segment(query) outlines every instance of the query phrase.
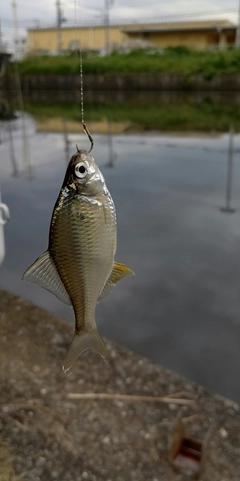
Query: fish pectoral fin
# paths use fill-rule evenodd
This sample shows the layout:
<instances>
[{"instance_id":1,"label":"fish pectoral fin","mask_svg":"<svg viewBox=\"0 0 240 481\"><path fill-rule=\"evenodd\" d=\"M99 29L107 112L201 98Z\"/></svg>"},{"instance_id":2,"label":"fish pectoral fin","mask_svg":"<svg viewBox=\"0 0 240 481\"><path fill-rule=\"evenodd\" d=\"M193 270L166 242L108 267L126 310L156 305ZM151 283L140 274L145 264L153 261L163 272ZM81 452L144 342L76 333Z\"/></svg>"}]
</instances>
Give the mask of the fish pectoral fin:
<instances>
[{"instance_id":1,"label":"fish pectoral fin","mask_svg":"<svg viewBox=\"0 0 240 481\"><path fill-rule=\"evenodd\" d=\"M98 299L98 301L99 301L105 297L111 290L114 285L123 278L129 275L135 275L133 271L128 267L122 263L114 262L113 268L111 274L108 279Z\"/></svg>"},{"instance_id":2,"label":"fish pectoral fin","mask_svg":"<svg viewBox=\"0 0 240 481\"><path fill-rule=\"evenodd\" d=\"M112 284L115 284L120 280L125 277L129 275L135 275L133 271L127 266L124 264L116 262L115 261L113 267L108 283L110 280Z\"/></svg>"},{"instance_id":3,"label":"fish pectoral fin","mask_svg":"<svg viewBox=\"0 0 240 481\"><path fill-rule=\"evenodd\" d=\"M87 350L94 350L98 353L104 358L108 357L107 356L107 350L104 342L97 329L92 330L83 332L79 334L75 333L74 337L66 356L62 367L65 374L70 374L72 367L80 356Z\"/></svg>"},{"instance_id":4,"label":"fish pectoral fin","mask_svg":"<svg viewBox=\"0 0 240 481\"><path fill-rule=\"evenodd\" d=\"M66 304L71 305L71 301L65 288L60 278L56 268L50 254L48 250L47 250L27 269L23 276L23 280L36 284L45 289L49 291L53 294L60 300Z\"/></svg>"}]
</instances>

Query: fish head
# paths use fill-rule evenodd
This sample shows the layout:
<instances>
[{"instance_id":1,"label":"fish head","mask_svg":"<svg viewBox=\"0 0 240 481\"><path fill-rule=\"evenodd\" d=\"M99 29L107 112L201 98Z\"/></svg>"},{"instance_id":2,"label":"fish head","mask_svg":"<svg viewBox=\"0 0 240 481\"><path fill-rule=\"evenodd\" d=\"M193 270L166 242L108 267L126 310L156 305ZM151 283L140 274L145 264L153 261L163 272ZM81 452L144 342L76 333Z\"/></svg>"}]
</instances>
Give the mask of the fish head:
<instances>
[{"instance_id":1,"label":"fish head","mask_svg":"<svg viewBox=\"0 0 240 481\"><path fill-rule=\"evenodd\" d=\"M85 150L79 150L70 160L66 173L65 178L63 183L63 187L73 188L81 195L92 196L102 193L107 194L107 189L104 178L93 157Z\"/></svg>"}]
</instances>

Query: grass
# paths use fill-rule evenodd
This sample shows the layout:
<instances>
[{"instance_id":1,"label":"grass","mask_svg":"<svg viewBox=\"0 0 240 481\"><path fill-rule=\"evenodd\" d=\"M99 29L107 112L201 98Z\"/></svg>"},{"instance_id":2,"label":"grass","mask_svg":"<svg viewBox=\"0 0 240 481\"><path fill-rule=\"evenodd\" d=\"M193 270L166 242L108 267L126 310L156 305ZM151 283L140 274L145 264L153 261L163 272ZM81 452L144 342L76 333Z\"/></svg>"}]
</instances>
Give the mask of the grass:
<instances>
[{"instance_id":1,"label":"grass","mask_svg":"<svg viewBox=\"0 0 240 481\"><path fill-rule=\"evenodd\" d=\"M113 74L144 73L158 73L181 74L187 77L197 74L201 74L204 78L209 79L218 74L240 72L240 49L230 48L225 50L207 51L196 51L183 47L177 47L175 48L169 48L162 52L155 50L137 50L126 54L114 53L104 56L91 53L83 55L83 68L84 74L104 74L109 73ZM75 54L60 56L45 56L29 57L18 63L20 75L35 74L44 74L48 75L52 74L79 75L79 56ZM14 71L12 63L9 68L10 73Z\"/></svg>"},{"instance_id":2,"label":"grass","mask_svg":"<svg viewBox=\"0 0 240 481\"><path fill-rule=\"evenodd\" d=\"M240 131L240 110L233 105L226 104L222 105L206 100L198 104L180 102L177 104L149 105L142 107L135 104L94 105L85 105L85 121L98 121L107 118L110 122L127 121L131 123L133 127L142 130L179 131L193 131L206 132L210 131L223 132L228 131L230 125L234 125L236 130ZM81 121L81 116L80 107L75 104L54 104L32 103L25 106L26 110L37 119L61 118L67 120Z\"/></svg>"}]
</instances>

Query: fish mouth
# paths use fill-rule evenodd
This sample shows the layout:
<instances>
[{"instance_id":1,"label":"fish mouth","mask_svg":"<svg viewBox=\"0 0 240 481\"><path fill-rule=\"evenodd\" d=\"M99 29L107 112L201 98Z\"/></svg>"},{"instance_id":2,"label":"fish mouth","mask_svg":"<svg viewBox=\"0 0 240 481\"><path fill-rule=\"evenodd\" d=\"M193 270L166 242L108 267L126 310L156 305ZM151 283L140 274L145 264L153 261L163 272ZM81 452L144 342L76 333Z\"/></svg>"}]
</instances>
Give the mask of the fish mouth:
<instances>
[{"instance_id":1,"label":"fish mouth","mask_svg":"<svg viewBox=\"0 0 240 481\"><path fill-rule=\"evenodd\" d=\"M94 195L94 194L99 192L103 187L104 185L104 181L101 175L97 174L92 177L94 178L88 180L85 184L84 189L85 190L87 191L88 195Z\"/></svg>"}]
</instances>

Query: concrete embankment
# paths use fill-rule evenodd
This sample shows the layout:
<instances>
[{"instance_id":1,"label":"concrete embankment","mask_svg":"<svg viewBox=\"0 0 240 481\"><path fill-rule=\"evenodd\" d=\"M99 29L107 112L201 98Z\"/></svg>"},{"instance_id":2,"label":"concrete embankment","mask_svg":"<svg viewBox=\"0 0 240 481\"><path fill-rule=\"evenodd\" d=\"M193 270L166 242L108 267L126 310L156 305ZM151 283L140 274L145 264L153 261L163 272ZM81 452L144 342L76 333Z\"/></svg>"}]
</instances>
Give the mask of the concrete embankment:
<instances>
[{"instance_id":1,"label":"concrete embankment","mask_svg":"<svg viewBox=\"0 0 240 481\"><path fill-rule=\"evenodd\" d=\"M199 75L194 75L187 77L180 75L173 75L161 73L155 74L140 73L138 74L124 74L84 75L84 90L98 90L107 91L111 90L136 91L160 91L164 90L195 91L240 91L240 73L218 75L211 78L205 78ZM21 83L23 91L42 90L80 90L80 76L74 75L25 75L21 77ZM2 83L8 91L16 89L16 82L14 76L5 77Z\"/></svg>"},{"instance_id":2,"label":"concrete embankment","mask_svg":"<svg viewBox=\"0 0 240 481\"><path fill-rule=\"evenodd\" d=\"M206 456L200 481L238 481L240 477L240 408L238 404L214 394L174 373L108 341L109 362L105 362L96 355L89 353L79 360L71 376L66 378L61 369L61 364L72 337L73 327L21 298L0 290L0 390L1 394L0 411L0 434L11 448L15 474L28 481L59 479L69 481L78 481L86 479L90 481L131 481L135 480L182 481L188 479L182 470L177 475L174 467L170 448L173 441L173 427L178 415L182 414L185 434L201 441L205 438L207 431L212 428L212 435L205 451ZM196 455L190 466L197 468L199 459ZM101 393L106 399L94 397L94 393ZM87 398L83 398L86 393L92 393Z\"/></svg>"}]
</instances>

